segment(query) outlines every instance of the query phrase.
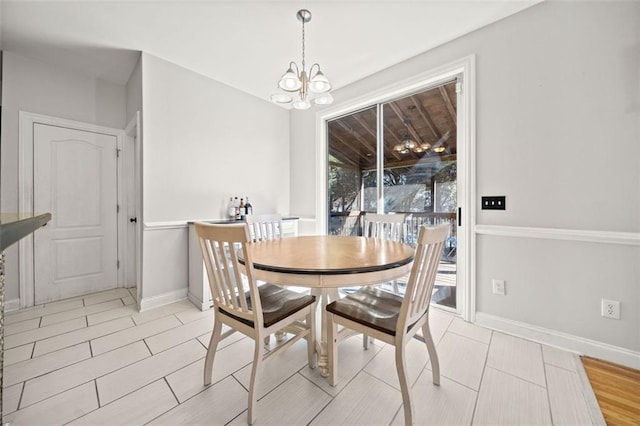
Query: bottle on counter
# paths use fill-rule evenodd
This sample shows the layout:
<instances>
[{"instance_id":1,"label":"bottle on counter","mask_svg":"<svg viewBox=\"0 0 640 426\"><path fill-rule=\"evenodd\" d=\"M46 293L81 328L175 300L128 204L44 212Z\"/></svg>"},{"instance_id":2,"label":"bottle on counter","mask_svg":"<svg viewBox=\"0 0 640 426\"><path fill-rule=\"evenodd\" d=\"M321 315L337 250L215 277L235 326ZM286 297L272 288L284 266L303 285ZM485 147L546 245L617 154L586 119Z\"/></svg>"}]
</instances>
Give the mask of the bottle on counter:
<instances>
[{"instance_id":1,"label":"bottle on counter","mask_svg":"<svg viewBox=\"0 0 640 426\"><path fill-rule=\"evenodd\" d=\"M245 205L243 199L244 198L241 198L238 210L238 217L237 215L236 219L244 220L245 216Z\"/></svg>"},{"instance_id":2,"label":"bottle on counter","mask_svg":"<svg viewBox=\"0 0 640 426\"><path fill-rule=\"evenodd\" d=\"M227 215L231 218L235 218L235 208L233 196L232 198L231 196L227 207Z\"/></svg>"},{"instance_id":3,"label":"bottle on counter","mask_svg":"<svg viewBox=\"0 0 640 426\"><path fill-rule=\"evenodd\" d=\"M249 201L249 199L250 198L246 197L245 210L245 215L249 215L253 214L252 207L252 206Z\"/></svg>"}]
</instances>

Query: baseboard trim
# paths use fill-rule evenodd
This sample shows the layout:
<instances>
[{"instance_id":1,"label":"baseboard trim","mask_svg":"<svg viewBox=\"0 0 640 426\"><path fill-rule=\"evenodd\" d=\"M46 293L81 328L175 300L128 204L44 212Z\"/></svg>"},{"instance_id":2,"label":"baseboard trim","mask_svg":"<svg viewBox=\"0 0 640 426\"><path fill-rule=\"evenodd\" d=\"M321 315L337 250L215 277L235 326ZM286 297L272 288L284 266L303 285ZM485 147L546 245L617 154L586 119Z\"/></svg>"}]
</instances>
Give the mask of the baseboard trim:
<instances>
[{"instance_id":1,"label":"baseboard trim","mask_svg":"<svg viewBox=\"0 0 640 426\"><path fill-rule=\"evenodd\" d=\"M8 312L20 309L20 298L15 298L17 299L5 300L4 307L5 312Z\"/></svg>"},{"instance_id":2,"label":"baseboard trim","mask_svg":"<svg viewBox=\"0 0 640 426\"><path fill-rule=\"evenodd\" d=\"M602 243L640 246L640 233L632 232L622 232L602 231L550 228L521 227L511 226L483 225L475 225L475 234L480 235L501 236L512 237L545 239Z\"/></svg>"},{"instance_id":3,"label":"baseboard trim","mask_svg":"<svg viewBox=\"0 0 640 426\"><path fill-rule=\"evenodd\" d=\"M187 295L187 297L191 303L193 303L196 307L202 311L208 310L211 309L211 302L206 302L206 303L190 292Z\"/></svg>"},{"instance_id":4,"label":"baseboard trim","mask_svg":"<svg viewBox=\"0 0 640 426\"><path fill-rule=\"evenodd\" d=\"M182 300L187 298L187 288L183 289L177 290L170 292L164 293L156 296L148 297L147 298L143 297L140 302L140 312L165 305Z\"/></svg>"},{"instance_id":5,"label":"baseboard trim","mask_svg":"<svg viewBox=\"0 0 640 426\"><path fill-rule=\"evenodd\" d=\"M498 331L547 345L556 347L583 355L587 355L636 369L640 369L640 353L623 348L541 327L534 326L529 324L511 320L485 313L476 312L476 324Z\"/></svg>"}]
</instances>

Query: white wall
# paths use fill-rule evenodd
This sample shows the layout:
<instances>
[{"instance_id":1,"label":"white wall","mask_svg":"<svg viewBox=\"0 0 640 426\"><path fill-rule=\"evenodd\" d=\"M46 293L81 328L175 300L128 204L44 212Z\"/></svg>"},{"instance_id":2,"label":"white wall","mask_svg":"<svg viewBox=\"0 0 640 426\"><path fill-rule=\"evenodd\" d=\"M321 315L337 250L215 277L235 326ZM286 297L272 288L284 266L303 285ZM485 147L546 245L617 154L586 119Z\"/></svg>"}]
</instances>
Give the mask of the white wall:
<instances>
[{"instance_id":1,"label":"white wall","mask_svg":"<svg viewBox=\"0 0 640 426\"><path fill-rule=\"evenodd\" d=\"M143 214L145 225L143 241L143 306L152 306L144 300L158 300L187 288L188 276L187 256L188 250L186 220L222 218L230 196L250 197L255 213L279 212L289 214L289 116L286 110L166 61L143 53L142 58L143 111Z\"/></svg>"},{"instance_id":2,"label":"white wall","mask_svg":"<svg viewBox=\"0 0 640 426\"><path fill-rule=\"evenodd\" d=\"M142 80L141 59L141 55L133 70L126 85L126 118L129 122L134 116L137 111L142 111Z\"/></svg>"},{"instance_id":3,"label":"white wall","mask_svg":"<svg viewBox=\"0 0 640 426\"><path fill-rule=\"evenodd\" d=\"M24 57L9 51L3 51L2 127L0 164L1 172L0 179L1 205L4 212L18 211L18 114L20 110L117 128L125 128L125 87L69 70ZM7 250L6 281L6 300L11 301L19 297L19 285L17 244Z\"/></svg>"},{"instance_id":4,"label":"white wall","mask_svg":"<svg viewBox=\"0 0 640 426\"><path fill-rule=\"evenodd\" d=\"M476 134L477 246L474 260L476 268L477 311L497 324L509 322L559 336L566 334L569 340L589 339L585 347L613 345L606 352L620 362L640 364L640 234L640 91L639 86L640 2L545 2L334 92L337 102L345 102L471 54L476 54ZM292 114L291 132L292 150L291 203L295 213L314 211L307 190L315 186L315 173L307 156L315 142L308 117ZM600 299L604 297L622 301L622 320L600 318ZM507 195L507 211L479 211L481 195ZM507 296L491 294L491 278L506 279ZM583 242L571 233L577 229L579 234L598 233L600 242ZM619 245L618 233L632 242ZM543 236L549 227L551 238Z\"/></svg>"}]
</instances>

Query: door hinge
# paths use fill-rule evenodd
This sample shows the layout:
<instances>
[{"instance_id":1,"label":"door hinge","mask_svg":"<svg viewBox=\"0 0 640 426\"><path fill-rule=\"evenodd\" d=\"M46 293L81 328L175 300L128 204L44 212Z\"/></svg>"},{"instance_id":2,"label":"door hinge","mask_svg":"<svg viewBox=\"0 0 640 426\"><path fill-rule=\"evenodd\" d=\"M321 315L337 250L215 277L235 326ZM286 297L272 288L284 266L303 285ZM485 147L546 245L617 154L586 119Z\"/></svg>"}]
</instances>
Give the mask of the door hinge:
<instances>
[{"instance_id":1,"label":"door hinge","mask_svg":"<svg viewBox=\"0 0 640 426\"><path fill-rule=\"evenodd\" d=\"M120 209L120 207L118 203L117 205L116 212L119 213Z\"/></svg>"},{"instance_id":2,"label":"door hinge","mask_svg":"<svg viewBox=\"0 0 640 426\"><path fill-rule=\"evenodd\" d=\"M455 86L456 93L458 94L462 93L463 89L463 83L461 82L457 82Z\"/></svg>"},{"instance_id":3,"label":"door hinge","mask_svg":"<svg viewBox=\"0 0 640 426\"><path fill-rule=\"evenodd\" d=\"M120 155L121 150L120 148L116 148L116 157L119 157Z\"/></svg>"},{"instance_id":4,"label":"door hinge","mask_svg":"<svg viewBox=\"0 0 640 426\"><path fill-rule=\"evenodd\" d=\"M120 262L121 261L117 260L117 269L121 268L120 267Z\"/></svg>"}]
</instances>

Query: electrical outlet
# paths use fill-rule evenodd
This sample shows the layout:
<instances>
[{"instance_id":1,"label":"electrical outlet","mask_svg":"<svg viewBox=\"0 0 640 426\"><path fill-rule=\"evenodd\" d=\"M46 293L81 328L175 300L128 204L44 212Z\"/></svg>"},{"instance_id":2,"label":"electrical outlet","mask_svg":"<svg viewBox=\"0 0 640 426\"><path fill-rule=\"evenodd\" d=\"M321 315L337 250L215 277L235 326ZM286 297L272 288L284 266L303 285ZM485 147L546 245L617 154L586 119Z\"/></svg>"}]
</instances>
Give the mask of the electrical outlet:
<instances>
[{"instance_id":1,"label":"electrical outlet","mask_svg":"<svg viewBox=\"0 0 640 426\"><path fill-rule=\"evenodd\" d=\"M603 317L615 319L620 319L620 301L615 301L604 299L602 299L601 304L601 316Z\"/></svg>"},{"instance_id":2,"label":"electrical outlet","mask_svg":"<svg viewBox=\"0 0 640 426\"><path fill-rule=\"evenodd\" d=\"M493 289L493 294L504 295L505 295L505 282L506 281L502 280L493 279L492 281Z\"/></svg>"}]
</instances>

